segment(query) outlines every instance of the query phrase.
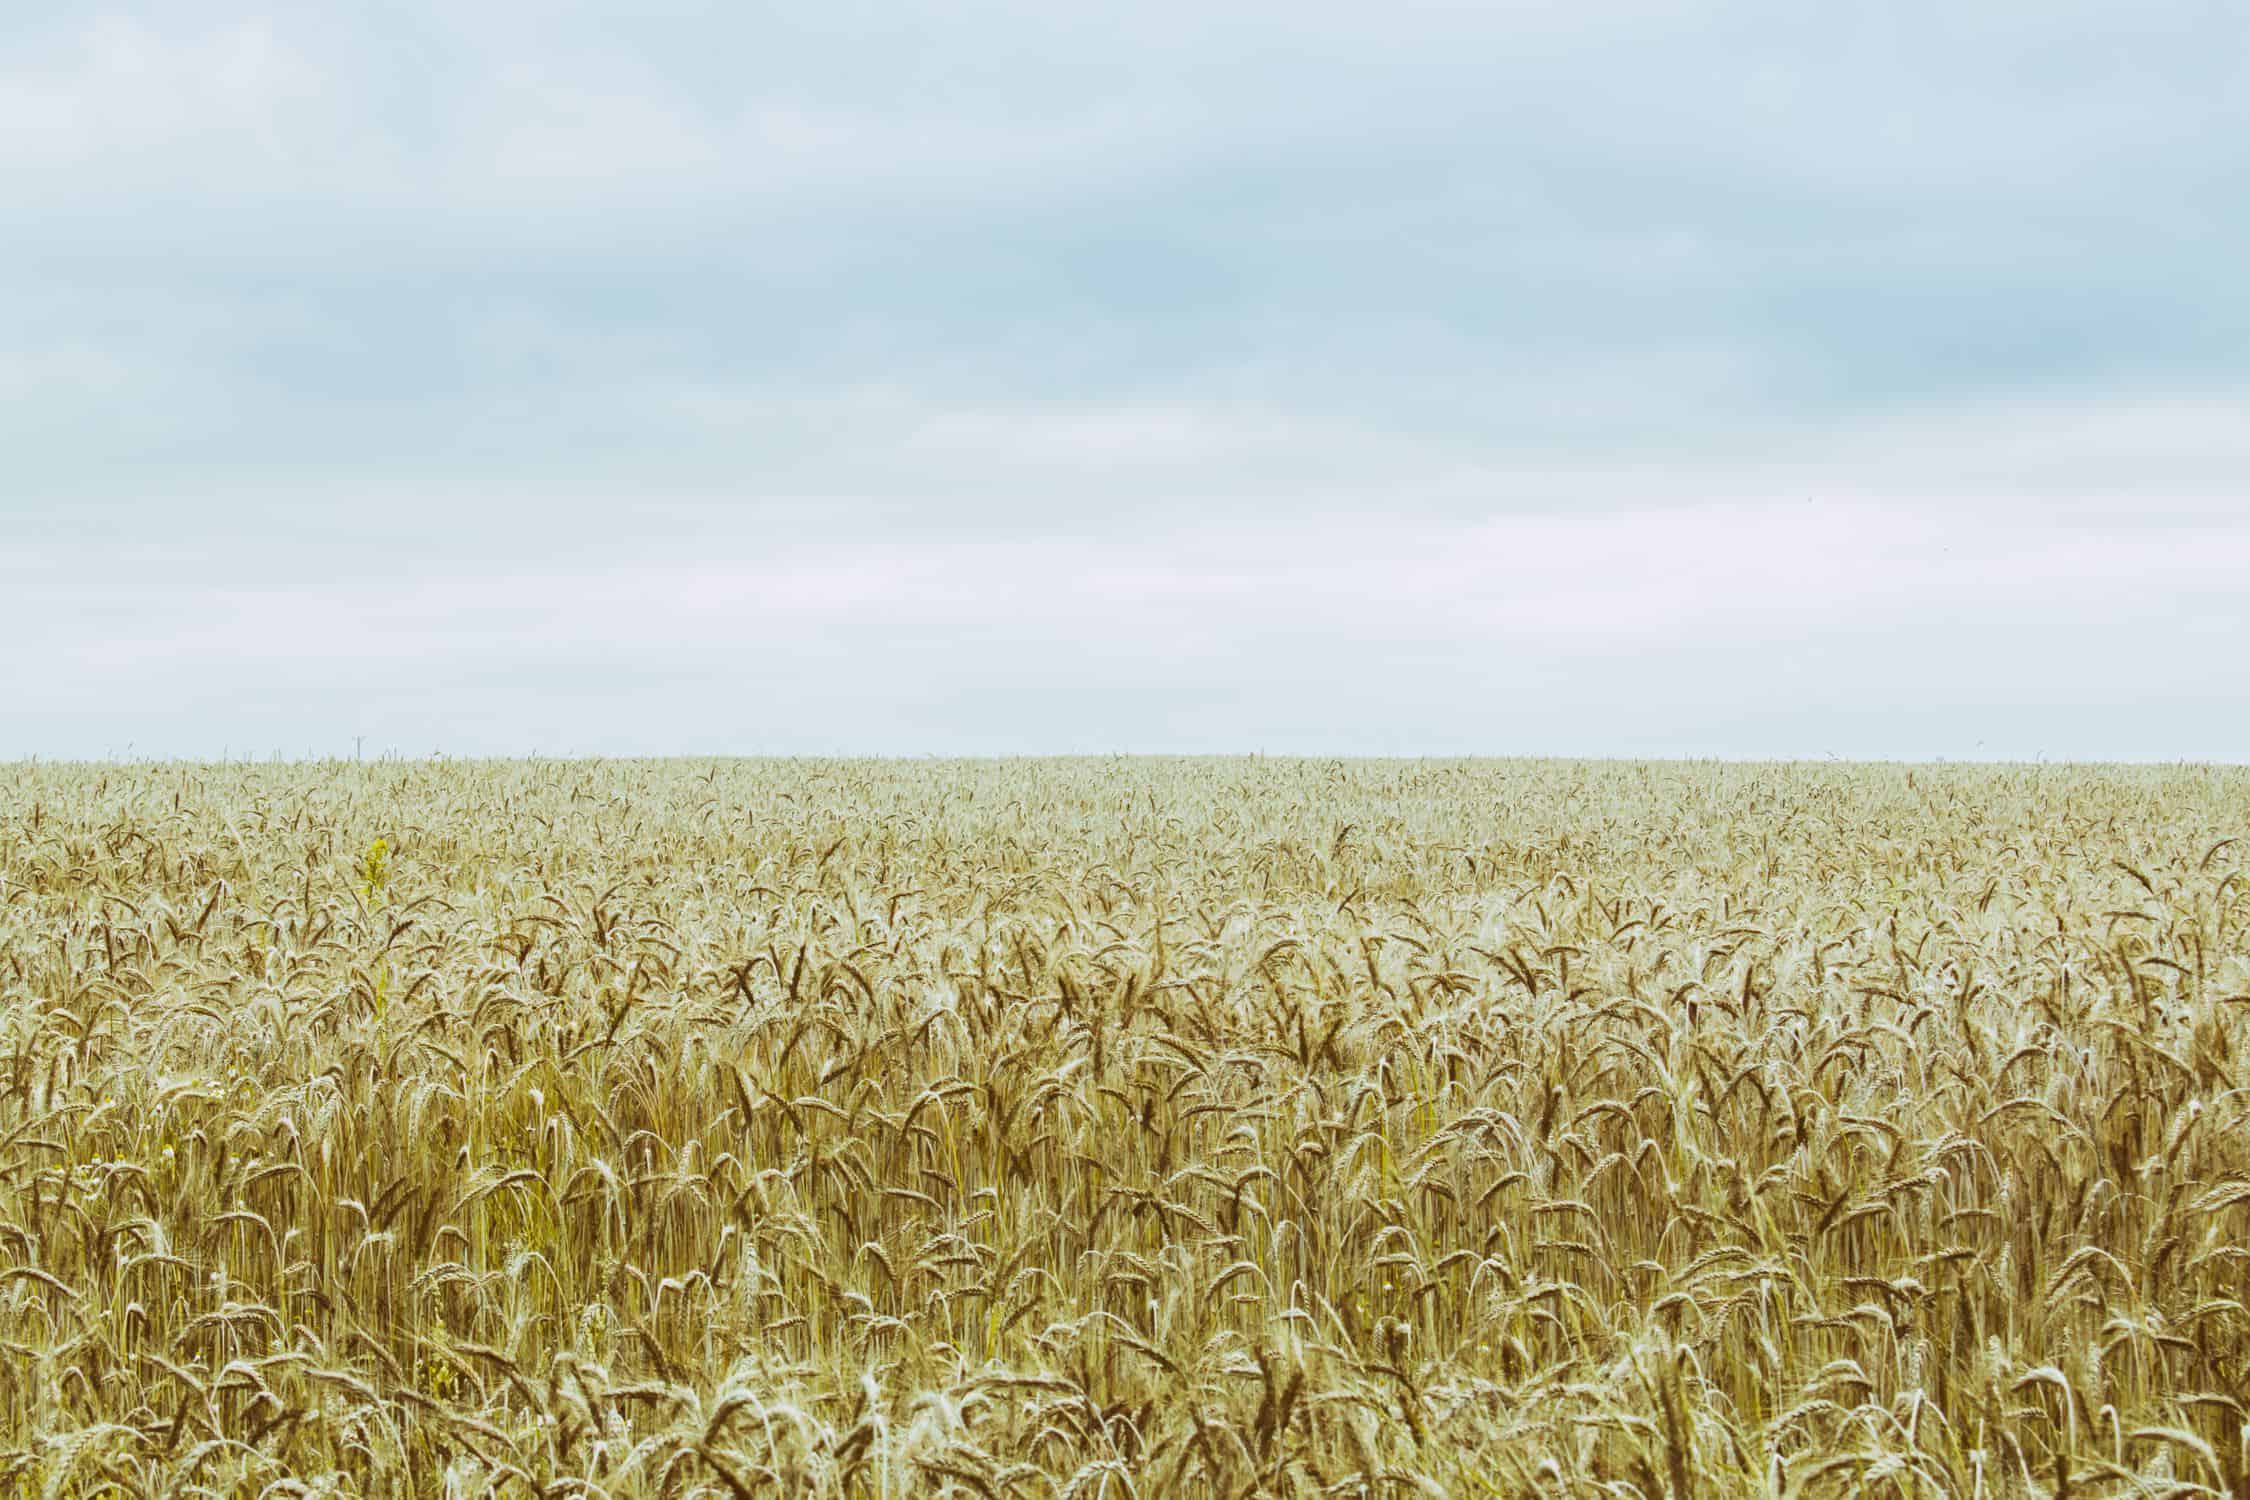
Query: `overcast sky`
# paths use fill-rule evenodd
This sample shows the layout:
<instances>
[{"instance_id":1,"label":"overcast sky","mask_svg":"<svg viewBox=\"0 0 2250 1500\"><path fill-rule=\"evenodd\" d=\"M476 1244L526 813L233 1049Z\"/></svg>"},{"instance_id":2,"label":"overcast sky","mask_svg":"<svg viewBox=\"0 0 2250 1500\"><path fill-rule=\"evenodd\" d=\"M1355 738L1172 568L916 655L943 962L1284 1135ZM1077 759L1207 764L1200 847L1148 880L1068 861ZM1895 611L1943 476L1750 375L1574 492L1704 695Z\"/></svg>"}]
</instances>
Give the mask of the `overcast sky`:
<instances>
[{"instance_id":1,"label":"overcast sky","mask_svg":"<svg viewBox=\"0 0 2250 1500\"><path fill-rule=\"evenodd\" d=\"M2232 0L1365 4L1325 0L746 4L14 4L0 18L0 756L369 754L1200 751L2250 759L2250 9Z\"/></svg>"}]
</instances>

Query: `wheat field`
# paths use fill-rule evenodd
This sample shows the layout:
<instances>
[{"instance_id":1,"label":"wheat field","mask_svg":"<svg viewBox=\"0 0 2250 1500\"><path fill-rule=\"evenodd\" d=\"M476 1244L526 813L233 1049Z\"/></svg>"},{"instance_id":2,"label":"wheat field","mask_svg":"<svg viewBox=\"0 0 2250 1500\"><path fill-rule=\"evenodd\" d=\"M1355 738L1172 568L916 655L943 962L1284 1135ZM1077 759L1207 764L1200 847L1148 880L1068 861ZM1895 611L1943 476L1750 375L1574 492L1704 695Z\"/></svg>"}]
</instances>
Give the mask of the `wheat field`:
<instances>
[{"instance_id":1,"label":"wheat field","mask_svg":"<svg viewBox=\"0 0 2250 1500\"><path fill-rule=\"evenodd\" d=\"M1019 761L424 762L0 767L0 1494L47 1496L2250 1495L2250 837L2250 773L2241 769L1090 759Z\"/></svg>"}]
</instances>

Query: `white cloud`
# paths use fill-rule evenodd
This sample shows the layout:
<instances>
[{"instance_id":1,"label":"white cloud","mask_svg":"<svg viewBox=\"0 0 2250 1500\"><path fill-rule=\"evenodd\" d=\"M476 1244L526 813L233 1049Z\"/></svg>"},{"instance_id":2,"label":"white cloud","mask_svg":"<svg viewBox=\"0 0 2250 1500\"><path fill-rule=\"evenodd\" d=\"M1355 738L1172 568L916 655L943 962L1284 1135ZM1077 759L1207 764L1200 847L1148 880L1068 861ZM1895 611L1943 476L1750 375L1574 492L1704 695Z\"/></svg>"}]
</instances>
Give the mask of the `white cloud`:
<instances>
[{"instance_id":1,"label":"white cloud","mask_svg":"<svg viewBox=\"0 0 2250 1500\"><path fill-rule=\"evenodd\" d=\"M139 181L152 158L209 167L215 158L292 159L330 82L312 59L264 22L236 22L185 35L166 33L129 16L112 14L87 22L76 33L50 40L45 56L20 56L0 76L0 166L108 170Z\"/></svg>"},{"instance_id":2,"label":"white cloud","mask_svg":"<svg viewBox=\"0 0 2250 1500\"><path fill-rule=\"evenodd\" d=\"M1808 469L1818 464L1855 487L1993 494L2058 505L2099 504L2166 509L2180 506L2238 516L2250 510L2250 384L2239 387L2115 392L2034 399L2021 396L1975 399L1855 422L1840 443L1833 433L1799 441L1789 456Z\"/></svg>"},{"instance_id":3,"label":"white cloud","mask_svg":"<svg viewBox=\"0 0 2250 1500\"><path fill-rule=\"evenodd\" d=\"M135 369L120 352L78 343L0 350L0 400L22 403L59 399L109 399L124 390L134 379Z\"/></svg>"},{"instance_id":4,"label":"white cloud","mask_svg":"<svg viewBox=\"0 0 2250 1500\"><path fill-rule=\"evenodd\" d=\"M1668 698L1713 654L1755 674L1763 655L1817 648L1845 682L1950 701L1977 693L1988 668L1971 642L2049 640L2057 648L2011 674L2011 685L2100 700L2099 664L2131 661L2140 693L2191 690L2201 669L2177 651L2182 631L2250 630L2239 579L2250 574L2250 517L2210 517L2184 537L2087 522L2028 530L2013 506L1794 502L1665 505L1485 518L1315 516L1284 526L1215 520L1135 535L946 541L737 533L689 549L640 543L606 565L497 553L379 571L349 557L328 577L305 551L52 550L0 626L44 638L15 676L16 702L29 714L60 713L89 677L157 701L220 693L237 673L276 674L317 694L337 675L398 691L444 661L456 672L539 671L600 662L636 674L755 675L786 693L819 694L840 652L868 692L923 696L977 680L997 660L1038 681L1098 660L1157 689L1227 680L1252 704L1275 683L1298 683L1387 661L1385 691L1449 702L1464 661L1485 656L1519 675L1591 670L1578 710L1620 695ZM829 727L893 749L878 717ZM1710 689L1723 699L1751 699L1768 690L1755 675ZM985 643L935 666L925 648L944 641Z\"/></svg>"},{"instance_id":5,"label":"white cloud","mask_svg":"<svg viewBox=\"0 0 2250 1500\"><path fill-rule=\"evenodd\" d=\"M1059 465L1069 468L1092 464L1144 467L1231 460L1311 444L1334 446L1278 412L1230 409L1184 401L1148 401L939 408L913 419L902 444L906 455L946 462L984 462L1013 468Z\"/></svg>"},{"instance_id":6,"label":"white cloud","mask_svg":"<svg viewBox=\"0 0 2250 1500\"><path fill-rule=\"evenodd\" d=\"M2223 652L2248 634L2250 431L2238 178L2250 89L2233 22L2199 3L1912 5L1839 17L1759 0L1605 6L1292 3L1075 8L984 0L940 11L856 2L722 12L518 4L274 10L185 1L0 27L0 573L0 652L22 748L303 736L375 705L428 742L520 749L522 725L568 725L567 681L656 749L726 739L763 705L868 749L1105 744L1147 722L1178 744L1246 745L1272 724L1343 747L1510 746L1515 701L1623 747L1641 711L1696 747L1831 706L2042 702L2066 730L2167 693L2216 745L2250 741Z\"/></svg>"}]
</instances>

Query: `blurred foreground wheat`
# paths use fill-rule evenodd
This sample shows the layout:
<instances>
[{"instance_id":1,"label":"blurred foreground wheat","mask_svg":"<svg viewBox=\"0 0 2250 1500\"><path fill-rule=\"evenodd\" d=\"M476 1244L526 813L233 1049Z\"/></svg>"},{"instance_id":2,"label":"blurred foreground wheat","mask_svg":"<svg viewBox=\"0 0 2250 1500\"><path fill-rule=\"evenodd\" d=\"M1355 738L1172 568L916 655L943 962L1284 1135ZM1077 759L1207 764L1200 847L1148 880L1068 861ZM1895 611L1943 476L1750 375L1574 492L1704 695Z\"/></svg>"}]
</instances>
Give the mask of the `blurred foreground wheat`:
<instances>
[{"instance_id":1,"label":"blurred foreground wheat","mask_svg":"<svg viewBox=\"0 0 2250 1500\"><path fill-rule=\"evenodd\" d=\"M0 1494L87 1495L2250 1495L2250 838L2250 773L2230 770L1251 761L0 766Z\"/></svg>"}]
</instances>

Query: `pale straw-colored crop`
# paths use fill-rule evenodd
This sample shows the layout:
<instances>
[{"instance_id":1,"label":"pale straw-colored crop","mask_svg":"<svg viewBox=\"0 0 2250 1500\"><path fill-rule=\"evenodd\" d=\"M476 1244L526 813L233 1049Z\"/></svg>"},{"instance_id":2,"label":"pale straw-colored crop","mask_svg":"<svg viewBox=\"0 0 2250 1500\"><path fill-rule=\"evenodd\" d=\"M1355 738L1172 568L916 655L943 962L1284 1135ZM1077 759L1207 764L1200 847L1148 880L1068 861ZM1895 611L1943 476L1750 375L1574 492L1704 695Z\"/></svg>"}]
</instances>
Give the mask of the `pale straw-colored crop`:
<instances>
[{"instance_id":1,"label":"pale straw-colored crop","mask_svg":"<svg viewBox=\"0 0 2250 1500\"><path fill-rule=\"evenodd\" d=\"M0 1496L127 1496L2250 1495L2250 838L2250 771L2214 769L1250 760L0 766Z\"/></svg>"}]
</instances>

